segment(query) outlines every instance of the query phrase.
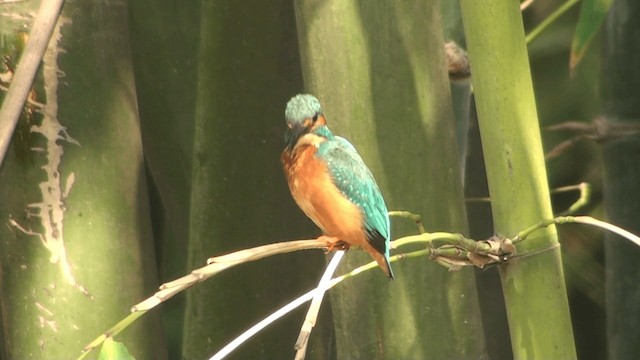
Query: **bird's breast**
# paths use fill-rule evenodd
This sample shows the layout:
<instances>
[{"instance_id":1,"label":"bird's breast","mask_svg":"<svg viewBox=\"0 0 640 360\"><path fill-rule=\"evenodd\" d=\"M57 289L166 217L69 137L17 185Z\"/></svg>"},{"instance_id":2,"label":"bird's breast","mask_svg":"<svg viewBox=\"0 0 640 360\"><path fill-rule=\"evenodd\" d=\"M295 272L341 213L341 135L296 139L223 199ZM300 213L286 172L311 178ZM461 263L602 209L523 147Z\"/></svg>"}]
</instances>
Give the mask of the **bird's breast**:
<instances>
[{"instance_id":1,"label":"bird's breast","mask_svg":"<svg viewBox=\"0 0 640 360\"><path fill-rule=\"evenodd\" d=\"M293 198L306 215L320 227L326 235L336 237L356 246L361 246L366 240L363 223L363 214L360 208L346 198L335 185L329 173L327 165L315 155L317 149L314 145L298 147L292 152L285 151L282 156L284 168Z\"/></svg>"}]
</instances>

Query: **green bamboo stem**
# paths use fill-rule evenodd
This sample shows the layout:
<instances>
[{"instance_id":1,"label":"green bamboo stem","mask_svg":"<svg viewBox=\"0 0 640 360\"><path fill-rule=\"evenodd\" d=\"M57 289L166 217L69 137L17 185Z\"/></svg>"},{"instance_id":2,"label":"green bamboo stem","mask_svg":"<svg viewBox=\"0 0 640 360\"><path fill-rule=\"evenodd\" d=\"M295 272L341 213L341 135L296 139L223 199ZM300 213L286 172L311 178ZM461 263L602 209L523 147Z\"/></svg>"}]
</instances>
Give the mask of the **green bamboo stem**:
<instances>
[{"instance_id":1,"label":"green bamboo stem","mask_svg":"<svg viewBox=\"0 0 640 360\"><path fill-rule=\"evenodd\" d=\"M517 1L493 0L485 1L461 0L464 26L473 76L472 80L474 88L492 205L496 233L503 236L512 236L521 229L544 218L552 218L545 167L522 20ZM575 359L576 355L557 236L553 226L532 235L529 240L519 246L519 251L528 252L551 248L540 255L515 259L500 268L503 290L505 298L514 358Z\"/></svg>"},{"instance_id":2,"label":"green bamboo stem","mask_svg":"<svg viewBox=\"0 0 640 360\"><path fill-rule=\"evenodd\" d=\"M34 84L27 90L41 105L38 110L19 108L23 113L0 171L0 261L3 267L0 289L3 335L0 357L14 359L66 359L102 330L105 323L112 323L126 314L129 306L153 289L158 282L153 247L142 147L127 29L127 3L81 2L66 3L50 37L45 35L46 50ZM157 314L153 314L129 329L126 345L137 358L165 359L166 354ZM1 7L6 12L0 22L1 43L0 50L3 60L17 30L29 28L29 16L38 2L4 2ZM18 26L17 20L27 22Z\"/></svg>"},{"instance_id":3,"label":"green bamboo stem","mask_svg":"<svg viewBox=\"0 0 640 360\"><path fill-rule=\"evenodd\" d=\"M374 174L389 208L405 208L421 214L426 230L443 230L466 233L466 225L450 94L444 56L444 46L438 1L373 2L334 0L324 1L320 7L316 1L297 0L296 17L305 89L321 100L329 125L334 132L352 142ZM332 292L332 309L335 321L338 358L404 358L408 348L414 358L481 357L484 352L484 337L479 315L474 276L468 269L454 276L432 263L406 262L395 268L396 278L392 283L372 272L367 279ZM416 232L413 224L392 219L392 237L400 237ZM352 268L363 261L361 254L348 254L341 266Z\"/></svg>"}]
</instances>

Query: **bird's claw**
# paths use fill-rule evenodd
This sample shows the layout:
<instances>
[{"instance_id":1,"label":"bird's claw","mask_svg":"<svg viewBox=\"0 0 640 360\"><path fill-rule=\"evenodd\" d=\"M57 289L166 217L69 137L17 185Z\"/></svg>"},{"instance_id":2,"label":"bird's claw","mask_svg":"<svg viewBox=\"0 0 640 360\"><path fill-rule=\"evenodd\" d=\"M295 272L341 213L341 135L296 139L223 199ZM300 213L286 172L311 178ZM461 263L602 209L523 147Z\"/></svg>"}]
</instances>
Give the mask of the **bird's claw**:
<instances>
[{"instance_id":1,"label":"bird's claw","mask_svg":"<svg viewBox=\"0 0 640 360\"><path fill-rule=\"evenodd\" d=\"M327 243L326 251L324 252L328 253L331 252L335 250L342 250L347 251L350 247L350 245L346 242L336 237L331 237L323 235L318 238L320 240L326 241Z\"/></svg>"}]
</instances>

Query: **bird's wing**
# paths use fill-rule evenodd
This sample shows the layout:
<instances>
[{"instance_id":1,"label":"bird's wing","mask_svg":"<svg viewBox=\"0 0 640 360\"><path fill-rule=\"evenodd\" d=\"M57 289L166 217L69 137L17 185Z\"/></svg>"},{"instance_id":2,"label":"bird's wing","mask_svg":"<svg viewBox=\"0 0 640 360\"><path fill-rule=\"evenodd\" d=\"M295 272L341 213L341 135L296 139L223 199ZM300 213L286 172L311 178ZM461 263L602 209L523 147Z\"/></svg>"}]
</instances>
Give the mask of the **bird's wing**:
<instances>
[{"instance_id":1,"label":"bird's wing","mask_svg":"<svg viewBox=\"0 0 640 360\"><path fill-rule=\"evenodd\" d=\"M355 149L346 139L337 136L332 139L322 142L316 155L326 162L333 182L343 195L362 210L365 222L364 227L372 246L387 257L389 253L389 242L390 236L388 212L381 193L372 174Z\"/></svg>"}]
</instances>

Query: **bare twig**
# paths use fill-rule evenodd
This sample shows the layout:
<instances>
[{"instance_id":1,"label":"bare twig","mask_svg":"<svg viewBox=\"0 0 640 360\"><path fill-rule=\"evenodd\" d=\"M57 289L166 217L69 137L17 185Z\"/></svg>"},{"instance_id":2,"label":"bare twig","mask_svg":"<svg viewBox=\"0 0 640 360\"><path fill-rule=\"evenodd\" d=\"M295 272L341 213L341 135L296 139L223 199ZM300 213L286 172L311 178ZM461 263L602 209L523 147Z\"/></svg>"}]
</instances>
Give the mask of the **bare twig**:
<instances>
[{"instance_id":1,"label":"bare twig","mask_svg":"<svg viewBox=\"0 0 640 360\"><path fill-rule=\"evenodd\" d=\"M580 194L579 198L566 210L557 215L567 215L576 213L579 209L585 206L590 201L591 195L591 187L589 183L584 182L579 184L566 186L553 189L550 190L551 193L558 193L578 190ZM473 198L466 198L465 201L468 202L490 202L491 199L488 197L475 197Z\"/></svg>"},{"instance_id":2,"label":"bare twig","mask_svg":"<svg viewBox=\"0 0 640 360\"><path fill-rule=\"evenodd\" d=\"M310 334L317 321L318 313L328 285L337 267L344 256L345 251L337 251L329 263L316 289L317 291L313 298L300 332L298 337L294 346L296 352L294 360L304 360Z\"/></svg>"},{"instance_id":3,"label":"bare twig","mask_svg":"<svg viewBox=\"0 0 640 360\"><path fill-rule=\"evenodd\" d=\"M568 216L545 220L517 234L513 239L493 237L487 240L477 241L466 238L462 235L442 232L426 233L404 237L392 242L392 247L397 248L405 246L420 245L420 250L395 255L390 258L392 263L403 259L428 255L451 270L455 270L463 266L476 266L482 268L507 261L515 252L514 244L524 240L534 232L554 224L577 223L592 225L611 231L622 236L640 247L640 237L613 225L587 216ZM162 302L193 285L203 281L224 270L239 264L260 259L272 255L300 250L319 248L327 248L330 244L325 240L301 240L267 245L239 251L231 254L210 258L207 265L179 279L162 285L157 293L132 308L132 313L85 347L79 359L83 359L106 339L115 336L148 311ZM373 261L346 274L332 280L300 297L282 309L255 325L239 338L226 346L211 358L217 360L222 359L248 338L252 336L271 323L311 299L319 293L323 293L340 282L377 266L377 262Z\"/></svg>"},{"instance_id":4,"label":"bare twig","mask_svg":"<svg viewBox=\"0 0 640 360\"><path fill-rule=\"evenodd\" d=\"M4 100L0 109L0 164L2 164L18 120L22 112L34 79L48 43L50 39L59 15L64 0L43 0L41 4L30 33L29 38L14 75L8 92Z\"/></svg>"},{"instance_id":5,"label":"bare twig","mask_svg":"<svg viewBox=\"0 0 640 360\"><path fill-rule=\"evenodd\" d=\"M346 274L330 280L323 289L317 288L312 290L299 297L256 324L224 347L210 358L210 360L222 360L229 354L238 347L241 343L239 339L248 339L263 329L269 324L280 318L300 306L305 302L311 300L317 292L325 292L345 280L377 267L376 261L372 261L355 269ZM430 250L419 250L406 254L402 254L391 256L389 261L396 262L407 258L418 257L422 257L429 254ZM428 242L432 240L424 238L422 240L414 239L414 242Z\"/></svg>"},{"instance_id":6,"label":"bare twig","mask_svg":"<svg viewBox=\"0 0 640 360\"><path fill-rule=\"evenodd\" d=\"M569 121L552 126L547 127L546 130L553 131L568 131L577 134L557 145L545 155L545 159L550 160L561 155L578 143L585 140L589 140L600 144L627 136L634 136L640 134L640 125L634 121L609 121L603 117L597 117L590 123L575 121Z\"/></svg>"},{"instance_id":7,"label":"bare twig","mask_svg":"<svg viewBox=\"0 0 640 360\"><path fill-rule=\"evenodd\" d=\"M78 360L85 358L91 351L102 344L106 338L115 336L144 314L158 305L190 287L209 278L222 271L242 263L258 260L270 256L281 253L287 253L300 250L317 249L326 248L330 245L324 240L313 239L315 240L299 240L287 242L271 244L238 251L230 254L217 257L208 258L208 265L192 271L191 273L173 281L161 285L158 291L150 297L135 305L131 309L132 313L97 338L85 347Z\"/></svg>"},{"instance_id":8,"label":"bare twig","mask_svg":"<svg viewBox=\"0 0 640 360\"><path fill-rule=\"evenodd\" d=\"M581 0L568 0L555 11L545 19L528 34L526 35L525 40L527 45L531 44L538 36L554 22L580 1Z\"/></svg>"},{"instance_id":9,"label":"bare twig","mask_svg":"<svg viewBox=\"0 0 640 360\"><path fill-rule=\"evenodd\" d=\"M388 214L391 217L403 217L415 222L418 228L419 232L419 233L423 234L427 232L422 222L421 216L418 214L413 213L408 211L389 211Z\"/></svg>"},{"instance_id":10,"label":"bare twig","mask_svg":"<svg viewBox=\"0 0 640 360\"><path fill-rule=\"evenodd\" d=\"M594 226L606 230L613 232L630 241L640 247L640 237L614 225L588 216L562 216L551 219L544 220L537 224L532 226L527 229L520 232L513 239L514 244L524 240L533 233L541 229L555 224L556 225L568 223L577 223Z\"/></svg>"},{"instance_id":11,"label":"bare twig","mask_svg":"<svg viewBox=\"0 0 640 360\"><path fill-rule=\"evenodd\" d=\"M423 234L405 237L394 241L394 246L399 247L414 244L431 244L435 241L441 241L448 244L436 249L431 248L412 252L407 254L399 254L391 257L391 263L406 258L428 255L432 258L446 259L454 267L467 266L471 264L484 268L488 263L477 255L485 254L496 263L506 261L508 256L495 256L501 253L514 253L513 243L524 240L530 234L552 224L560 224L568 222L572 222L592 225L607 229L623 236L640 246L640 238L624 230L607 223L589 217L581 216L579 217L560 217L542 222L520 233L513 239L500 239L495 237L491 239L477 242L466 238L458 234L442 233ZM310 300L314 293L320 289L314 289L276 312L247 331L241 337L252 336L270 323L296 308L306 301ZM347 278L376 267L376 262L371 262L349 273L334 279L323 290L325 291ZM213 356L210 360L221 360L241 344L234 340ZM470 261L465 261L464 251L470 251Z\"/></svg>"},{"instance_id":12,"label":"bare twig","mask_svg":"<svg viewBox=\"0 0 640 360\"><path fill-rule=\"evenodd\" d=\"M257 260L274 255L292 252L302 250L327 248L329 246L327 241L314 239L316 240L301 240L279 243L270 244L249 249L242 250L226 255L216 257L212 257L207 260L208 265L193 271L189 274L173 281L161 285L158 291L153 296L134 306L131 310L132 312L148 310L152 308L174 296L178 293L227 269L240 264Z\"/></svg>"},{"instance_id":13,"label":"bare twig","mask_svg":"<svg viewBox=\"0 0 640 360\"><path fill-rule=\"evenodd\" d=\"M636 246L640 246L640 238L634 234L628 231L614 225L591 217L585 216L578 216L574 217L567 217L572 219L574 221L566 221L568 222L572 222L595 226L600 228L606 230L610 231L630 241L636 245Z\"/></svg>"},{"instance_id":14,"label":"bare twig","mask_svg":"<svg viewBox=\"0 0 640 360\"><path fill-rule=\"evenodd\" d=\"M45 106L45 104L38 102L28 97L26 101L29 104L38 109L38 111L42 111L42 110ZM2 85L0 85L0 91L8 92L9 90L10 89Z\"/></svg>"},{"instance_id":15,"label":"bare twig","mask_svg":"<svg viewBox=\"0 0 640 360\"><path fill-rule=\"evenodd\" d=\"M582 208L590 201L591 195L591 187L589 183L583 182L579 184L561 187L551 190L551 193L559 193L563 192L579 190L580 195L578 199L566 210L557 215L563 216L576 213L578 209Z\"/></svg>"}]
</instances>

